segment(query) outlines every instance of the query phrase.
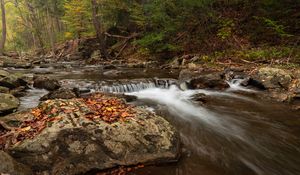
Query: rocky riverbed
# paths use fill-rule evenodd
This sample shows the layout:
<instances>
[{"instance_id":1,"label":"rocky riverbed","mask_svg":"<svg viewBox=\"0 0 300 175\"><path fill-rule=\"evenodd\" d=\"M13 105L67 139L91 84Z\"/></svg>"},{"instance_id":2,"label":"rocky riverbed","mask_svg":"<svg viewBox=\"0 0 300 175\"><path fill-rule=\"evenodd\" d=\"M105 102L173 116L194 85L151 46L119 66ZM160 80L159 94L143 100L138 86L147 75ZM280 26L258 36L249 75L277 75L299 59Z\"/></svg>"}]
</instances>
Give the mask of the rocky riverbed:
<instances>
[{"instance_id":1,"label":"rocky riverbed","mask_svg":"<svg viewBox=\"0 0 300 175\"><path fill-rule=\"evenodd\" d=\"M186 135L181 133L179 137L180 128L171 126L177 124L163 114L159 115L151 109L137 103L137 97L124 95L124 93L141 91L145 89L158 88L167 89L174 85L178 87L182 93L188 93L190 89L197 93L191 99L201 106L208 106L219 101L209 95L215 93L231 97L249 100L248 97L264 100L268 103L282 103L291 109L295 110L299 109L300 101L300 75L299 70L288 70L263 66L253 69L232 67L221 70L202 69L200 65L184 67L180 70L174 69L134 68L123 65L113 66L86 66L79 63L70 62L37 66L22 66L14 67L11 62L10 68L4 67L0 71L0 130L1 162L7 162L0 167L0 172L12 174L30 174L40 172L48 174L76 174L85 173L96 170L103 170L123 166L129 166L143 164L151 165L178 161L181 153L180 140L186 145ZM29 108L24 107L24 103L35 103ZM20 102L23 107L19 110ZM165 99L164 94L159 97ZM173 90L173 94L179 93ZM99 95L95 91L101 92Z\"/></svg>"}]
</instances>

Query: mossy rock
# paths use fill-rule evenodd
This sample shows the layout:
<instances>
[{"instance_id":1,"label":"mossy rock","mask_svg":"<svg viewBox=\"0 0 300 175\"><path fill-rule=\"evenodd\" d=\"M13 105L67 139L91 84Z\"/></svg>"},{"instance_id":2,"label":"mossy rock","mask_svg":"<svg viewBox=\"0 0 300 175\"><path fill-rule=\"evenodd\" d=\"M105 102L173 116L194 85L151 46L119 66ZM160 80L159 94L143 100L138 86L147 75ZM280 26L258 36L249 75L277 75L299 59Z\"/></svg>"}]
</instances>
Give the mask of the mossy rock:
<instances>
[{"instance_id":1,"label":"mossy rock","mask_svg":"<svg viewBox=\"0 0 300 175\"><path fill-rule=\"evenodd\" d=\"M18 99L12 95L10 94L8 94L0 93L0 115L2 115L13 112L16 108L17 109L20 103Z\"/></svg>"}]
</instances>

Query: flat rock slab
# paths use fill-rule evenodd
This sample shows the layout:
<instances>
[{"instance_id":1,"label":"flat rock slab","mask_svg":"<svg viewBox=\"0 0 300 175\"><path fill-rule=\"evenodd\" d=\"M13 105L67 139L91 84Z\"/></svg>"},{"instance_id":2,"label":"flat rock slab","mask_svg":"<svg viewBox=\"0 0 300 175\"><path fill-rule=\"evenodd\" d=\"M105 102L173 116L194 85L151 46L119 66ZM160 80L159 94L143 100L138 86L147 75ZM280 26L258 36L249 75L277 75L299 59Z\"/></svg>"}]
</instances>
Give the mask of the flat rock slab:
<instances>
[{"instance_id":1,"label":"flat rock slab","mask_svg":"<svg viewBox=\"0 0 300 175\"><path fill-rule=\"evenodd\" d=\"M93 104L95 102L81 99L74 99L64 100L60 99L43 102L37 109L20 114L15 114L2 119L5 123L10 124L9 117L15 122L19 120L21 131L21 142L15 144L8 149L10 155L18 161L30 167L34 172L46 172L49 174L78 174L87 172L91 170L102 170L112 168L118 166L125 166L141 164L162 163L177 161L180 153L180 143L178 134L172 126L163 118L141 107L130 107L131 116L110 123L98 118L99 113L95 112L86 102ZM111 111L113 116L117 113L116 106L105 105L107 106L97 106L102 109L105 108L103 113ZM110 98L117 98L103 96L98 100L105 100L103 104L108 103ZM32 122L36 124L23 125ZM45 126L37 122L44 122ZM116 103L113 100L112 104Z\"/></svg>"}]
</instances>

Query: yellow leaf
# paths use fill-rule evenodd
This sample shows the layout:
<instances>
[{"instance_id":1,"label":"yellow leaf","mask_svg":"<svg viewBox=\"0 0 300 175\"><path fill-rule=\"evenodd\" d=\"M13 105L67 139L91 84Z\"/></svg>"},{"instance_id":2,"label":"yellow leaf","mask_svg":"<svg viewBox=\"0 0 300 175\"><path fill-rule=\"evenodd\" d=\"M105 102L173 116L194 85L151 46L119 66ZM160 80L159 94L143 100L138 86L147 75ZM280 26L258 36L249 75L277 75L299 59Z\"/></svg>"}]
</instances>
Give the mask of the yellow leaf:
<instances>
[{"instance_id":1,"label":"yellow leaf","mask_svg":"<svg viewBox=\"0 0 300 175\"><path fill-rule=\"evenodd\" d=\"M25 132L30 130L31 128L31 126L27 126L29 127L21 128L20 130L21 132Z\"/></svg>"}]
</instances>

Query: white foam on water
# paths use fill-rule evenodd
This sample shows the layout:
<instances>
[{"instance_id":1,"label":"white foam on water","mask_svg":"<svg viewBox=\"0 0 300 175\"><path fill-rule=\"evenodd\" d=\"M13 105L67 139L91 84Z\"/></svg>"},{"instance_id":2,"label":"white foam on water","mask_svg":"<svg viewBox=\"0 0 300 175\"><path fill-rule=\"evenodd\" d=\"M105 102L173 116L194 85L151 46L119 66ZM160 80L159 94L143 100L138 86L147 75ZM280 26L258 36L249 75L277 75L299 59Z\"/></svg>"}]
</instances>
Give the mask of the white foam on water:
<instances>
[{"instance_id":1,"label":"white foam on water","mask_svg":"<svg viewBox=\"0 0 300 175\"><path fill-rule=\"evenodd\" d=\"M227 120L224 120L224 116L219 116L219 114L214 113L201 106L197 106L190 101L190 98L194 95L199 93L199 90L189 90L183 91L179 89L175 86L171 86L169 89L153 88L143 90L138 92L126 93L128 95L132 95L136 96L140 99L151 100L162 105L166 105L168 109L172 114L187 120L193 119L193 118L201 121L208 125L217 132L223 135L235 137L244 140L243 135L243 131L237 126L231 123ZM214 92L207 91L208 92L206 94ZM205 90L200 92L207 92Z\"/></svg>"},{"instance_id":2,"label":"white foam on water","mask_svg":"<svg viewBox=\"0 0 300 175\"><path fill-rule=\"evenodd\" d=\"M244 79L232 79L231 81L227 81L227 82L230 87L230 88L226 90L228 91L242 91L255 93L256 91L252 89L247 88L241 85L243 83Z\"/></svg>"}]
</instances>

